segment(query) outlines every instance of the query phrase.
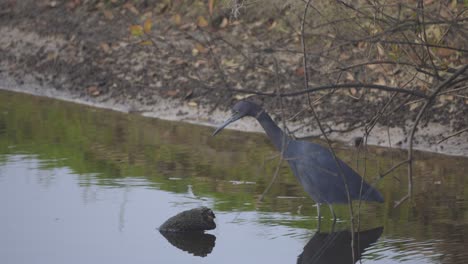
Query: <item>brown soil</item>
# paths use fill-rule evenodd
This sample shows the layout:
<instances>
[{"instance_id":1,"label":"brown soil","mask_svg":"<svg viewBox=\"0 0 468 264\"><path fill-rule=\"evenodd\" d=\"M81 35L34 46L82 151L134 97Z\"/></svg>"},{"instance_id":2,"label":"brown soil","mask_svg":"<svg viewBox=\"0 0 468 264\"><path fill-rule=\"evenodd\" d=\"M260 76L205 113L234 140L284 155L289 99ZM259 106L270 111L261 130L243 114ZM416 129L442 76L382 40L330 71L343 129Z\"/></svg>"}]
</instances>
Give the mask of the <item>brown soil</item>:
<instances>
[{"instance_id":1,"label":"brown soil","mask_svg":"<svg viewBox=\"0 0 468 264\"><path fill-rule=\"evenodd\" d=\"M279 89L284 92L303 89L302 57L297 33L278 29L273 18L264 13L248 14L240 20L229 19L229 9L218 9L210 19L205 6L182 3L178 6L153 3L149 1L133 1L131 5L118 1L95 1L7 0L0 2L0 88L76 100L101 106L164 118L210 124L216 123L226 116L225 112L234 101L252 95L235 91L231 88L270 92ZM326 95L327 91L311 94L311 100L323 97L316 107L318 114L333 138L347 141L363 134L362 129L382 108L390 98L390 93L377 91L345 90ZM462 97L452 98L440 98L424 115L416 140L416 148L458 155L468 155L468 132L440 144L435 144L442 138L468 126L468 100ZM369 139L369 143L389 146L388 134L391 138L392 146L405 147L408 131L422 104L401 104L418 99L396 94L396 99L389 105L389 113L380 119ZM276 97L252 96L280 121L283 117L288 119L288 128L298 136L320 135L308 109L307 95L284 98L281 108ZM331 84L337 75L323 75L321 69L340 66L321 57L309 56L311 84ZM367 81L390 83L406 78L401 70L388 76L378 71L365 72ZM131 34L131 25L143 25L146 18L152 19L152 28L140 37ZM344 60L358 55L354 50L340 55ZM258 126L247 125L244 130L259 130ZM308 47L313 51L322 48L312 44ZM354 72L357 77L364 72Z\"/></svg>"}]
</instances>

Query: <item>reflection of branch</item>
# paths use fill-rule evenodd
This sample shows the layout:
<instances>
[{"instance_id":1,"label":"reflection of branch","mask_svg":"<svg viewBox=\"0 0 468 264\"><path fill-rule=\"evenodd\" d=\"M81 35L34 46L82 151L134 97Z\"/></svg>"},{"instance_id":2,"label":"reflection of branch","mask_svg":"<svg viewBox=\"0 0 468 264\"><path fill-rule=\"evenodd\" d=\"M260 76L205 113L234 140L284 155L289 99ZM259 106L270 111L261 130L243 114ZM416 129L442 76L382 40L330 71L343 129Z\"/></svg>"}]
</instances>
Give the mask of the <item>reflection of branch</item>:
<instances>
[{"instance_id":1,"label":"reflection of branch","mask_svg":"<svg viewBox=\"0 0 468 264\"><path fill-rule=\"evenodd\" d=\"M395 170L399 167L409 162L407 161L409 160L405 160L395 165L389 169L384 173L380 174L379 177L380 179L384 177L389 174Z\"/></svg>"},{"instance_id":2,"label":"reflection of branch","mask_svg":"<svg viewBox=\"0 0 468 264\"><path fill-rule=\"evenodd\" d=\"M434 91L426 101L424 105L421 109L418 114L411 130L409 139L408 156L408 194L404 197L400 201L396 203L395 208L396 207L403 203L407 199L412 197L412 190L413 186L412 182L413 178L413 172L412 168L413 158L413 141L415 132L418 125L423 115L426 110L434 100L441 90L452 83L458 76L468 69L468 64L462 67L449 78L444 81L437 86Z\"/></svg>"}]
</instances>

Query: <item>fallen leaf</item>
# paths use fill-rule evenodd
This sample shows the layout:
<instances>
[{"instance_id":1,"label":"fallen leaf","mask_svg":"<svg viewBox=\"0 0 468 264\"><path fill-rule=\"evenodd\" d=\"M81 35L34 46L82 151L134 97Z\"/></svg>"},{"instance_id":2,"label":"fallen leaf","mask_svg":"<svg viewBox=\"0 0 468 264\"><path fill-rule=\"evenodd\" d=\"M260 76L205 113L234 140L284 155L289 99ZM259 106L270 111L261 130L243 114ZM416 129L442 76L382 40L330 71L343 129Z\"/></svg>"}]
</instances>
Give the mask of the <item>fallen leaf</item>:
<instances>
[{"instance_id":1,"label":"fallen leaf","mask_svg":"<svg viewBox=\"0 0 468 264\"><path fill-rule=\"evenodd\" d=\"M241 100L246 99L255 95L256 94L236 94L234 97L234 99L239 100Z\"/></svg>"},{"instance_id":2,"label":"fallen leaf","mask_svg":"<svg viewBox=\"0 0 468 264\"><path fill-rule=\"evenodd\" d=\"M179 26L181 23L181 18L180 14L176 14L172 16L172 20L175 25Z\"/></svg>"},{"instance_id":3,"label":"fallen leaf","mask_svg":"<svg viewBox=\"0 0 468 264\"><path fill-rule=\"evenodd\" d=\"M436 55L438 55L440 57L448 57L456 53L456 51L454 50L443 48L437 48L436 51Z\"/></svg>"},{"instance_id":4,"label":"fallen leaf","mask_svg":"<svg viewBox=\"0 0 468 264\"><path fill-rule=\"evenodd\" d=\"M111 20L115 17L114 16L112 12L113 11L108 10L104 10L103 13L104 17L109 20Z\"/></svg>"},{"instance_id":5,"label":"fallen leaf","mask_svg":"<svg viewBox=\"0 0 468 264\"><path fill-rule=\"evenodd\" d=\"M58 3L56 2L58 1L51 1L48 3L49 7L54 8L56 7Z\"/></svg>"},{"instance_id":6,"label":"fallen leaf","mask_svg":"<svg viewBox=\"0 0 468 264\"><path fill-rule=\"evenodd\" d=\"M414 111L416 109L420 106L421 106L422 102L418 102L410 104L409 109L410 107L410 111Z\"/></svg>"},{"instance_id":7,"label":"fallen leaf","mask_svg":"<svg viewBox=\"0 0 468 264\"><path fill-rule=\"evenodd\" d=\"M124 4L124 8L125 8L134 14L137 15L139 14L139 12L134 5L129 2L128 2Z\"/></svg>"},{"instance_id":8,"label":"fallen leaf","mask_svg":"<svg viewBox=\"0 0 468 264\"><path fill-rule=\"evenodd\" d=\"M222 65L226 65L224 66L229 67L235 68L239 66L240 65L233 60L234 59L228 60L229 59L225 59L223 60L222 61Z\"/></svg>"},{"instance_id":9,"label":"fallen leaf","mask_svg":"<svg viewBox=\"0 0 468 264\"><path fill-rule=\"evenodd\" d=\"M150 40L144 40L146 41L141 41L139 44L143 46L149 46L153 45L153 42Z\"/></svg>"},{"instance_id":10,"label":"fallen leaf","mask_svg":"<svg viewBox=\"0 0 468 264\"><path fill-rule=\"evenodd\" d=\"M295 75L299 77L303 77L305 73L304 68L305 67L298 67L297 69L296 67L295 74Z\"/></svg>"},{"instance_id":11,"label":"fallen leaf","mask_svg":"<svg viewBox=\"0 0 468 264\"><path fill-rule=\"evenodd\" d=\"M93 96L97 96L101 93L100 92L97 87L98 86L91 86L87 88L87 92L91 95Z\"/></svg>"},{"instance_id":12,"label":"fallen leaf","mask_svg":"<svg viewBox=\"0 0 468 264\"><path fill-rule=\"evenodd\" d=\"M194 67L197 68L202 65L206 65L207 63L207 61L205 60L198 60L194 63Z\"/></svg>"},{"instance_id":13,"label":"fallen leaf","mask_svg":"<svg viewBox=\"0 0 468 264\"><path fill-rule=\"evenodd\" d=\"M273 20L270 25L269 25L267 29L270 30L274 29L277 25L277 22L274 20Z\"/></svg>"},{"instance_id":14,"label":"fallen leaf","mask_svg":"<svg viewBox=\"0 0 468 264\"><path fill-rule=\"evenodd\" d=\"M47 53L47 61L56 60L58 58L58 54L56 52L52 51L51 51Z\"/></svg>"},{"instance_id":15,"label":"fallen leaf","mask_svg":"<svg viewBox=\"0 0 468 264\"><path fill-rule=\"evenodd\" d=\"M185 100L186 100L190 99L193 95L193 89L191 89L185 94L184 99Z\"/></svg>"},{"instance_id":16,"label":"fallen leaf","mask_svg":"<svg viewBox=\"0 0 468 264\"><path fill-rule=\"evenodd\" d=\"M377 45L377 50L379 55L383 57L384 55L385 57L385 51L383 47L379 42Z\"/></svg>"},{"instance_id":17,"label":"fallen leaf","mask_svg":"<svg viewBox=\"0 0 468 264\"><path fill-rule=\"evenodd\" d=\"M219 28L224 28L229 24L229 20L225 17L224 17L220 25L219 24Z\"/></svg>"},{"instance_id":18,"label":"fallen leaf","mask_svg":"<svg viewBox=\"0 0 468 264\"><path fill-rule=\"evenodd\" d=\"M197 49L200 53L204 53L206 52L206 48L202 45L200 43L196 43L195 45L195 49Z\"/></svg>"},{"instance_id":19,"label":"fallen leaf","mask_svg":"<svg viewBox=\"0 0 468 264\"><path fill-rule=\"evenodd\" d=\"M208 26L208 22L203 16L199 16L197 21L197 25L200 27L204 27Z\"/></svg>"},{"instance_id":20,"label":"fallen leaf","mask_svg":"<svg viewBox=\"0 0 468 264\"><path fill-rule=\"evenodd\" d=\"M186 61L180 58L170 58L172 59L168 62L171 64L179 65L186 64Z\"/></svg>"},{"instance_id":21,"label":"fallen leaf","mask_svg":"<svg viewBox=\"0 0 468 264\"><path fill-rule=\"evenodd\" d=\"M186 23L188 24L181 25L180 28L182 30L194 30L196 29L196 25L193 23Z\"/></svg>"},{"instance_id":22,"label":"fallen leaf","mask_svg":"<svg viewBox=\"0 0 468 264\"><path fill-rule=\"evenodd\" d=\"M139 37L143 35L144 34L143 27L140 25L134 25L130 26L130 31L133 36L135 36Z\"/></svg>"},{"instance_id":23,"label":"fallen leaf","mask_svg":"<svg viewBox=\"0 0 468 264\"><path fill-rule=\"evenodd\" d=\"M387 83L385 79L383 78L385 77L380 76L379 77L376 83L378 85L387 85Z\"/></svg>"},{"instance_id":24,"label":"fallen leaf","mask_svg":"<svg viewBox=\"0 0 468 264\"><path fill-rule=\"evenodd\" d=\"M173 97L179 94L180 90L178 89L174 90L170 90L166 92L167 95Z\"/></svg>"},{"instance_id":25,"label":"fallen leaf","mask_svg":"<svg viewBox=\"0 0 468 264\"><path fill-rule=\"evenodd\" d=\"M110 48L109 44L105 43L106 42L101 42L100 45L101 49L106 53L110 53Z\"/></svg>"},{"instance_id":26,"label":"fallen leaf","mask_svg":"<svg viewBox=\"0 0 468 264\"><path fill-rule=\"evenodd\" d=\"M147 18L144 22L143 29L146 34L150 33L152 28L152 22L151 18Z\"/></svg>"},{"instance_id":27,"label":"fallen leaf","mask_svg":"<svg viewBox=\"0 0 468 264\"><path fill-rule=\"evenodd\" d=\"M81 4L80 1L81 0L70 0L67 5L68 8L70 9L74 9Z\"/></svg>"}]
</instances>

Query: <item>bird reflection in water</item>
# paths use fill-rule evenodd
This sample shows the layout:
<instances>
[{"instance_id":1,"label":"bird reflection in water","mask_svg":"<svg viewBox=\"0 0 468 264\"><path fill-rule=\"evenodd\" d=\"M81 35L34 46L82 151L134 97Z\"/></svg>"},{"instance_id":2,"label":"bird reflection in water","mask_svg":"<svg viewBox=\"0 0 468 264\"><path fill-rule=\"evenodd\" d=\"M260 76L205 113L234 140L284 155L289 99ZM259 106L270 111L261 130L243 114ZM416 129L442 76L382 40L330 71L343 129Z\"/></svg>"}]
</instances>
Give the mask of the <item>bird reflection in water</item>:
<instances>
[{"instance_id":1,"label":"bird reflection in water","mask_svg":"<svg viewBox=\"0 0 468 264\"><path fill-rule=\"evenodd\" d=\"M353 261L353 257L351 249L351 233L349 230L327 233L316 232L314 235L305 246L302 253L298 257L297 264L325 264L356 263L361 257L366 248L370 247L370 245L376 242L382 234L383 230L383 226L364 231L356 232L354 234L355 243L354 241L354 263Z\"/></svg>"},{"instance_id":2,"label":"bird reflection in water","mask_svg":"<svg viewBox=\"0 0 468 264\"><path fill-rule=\"evenodd\" d=\"M216 236L202 232L174 232L160 231L161 234L174 246L195 256L205 257L212 252L215 245Z\"/></svg>"}]
</instances>

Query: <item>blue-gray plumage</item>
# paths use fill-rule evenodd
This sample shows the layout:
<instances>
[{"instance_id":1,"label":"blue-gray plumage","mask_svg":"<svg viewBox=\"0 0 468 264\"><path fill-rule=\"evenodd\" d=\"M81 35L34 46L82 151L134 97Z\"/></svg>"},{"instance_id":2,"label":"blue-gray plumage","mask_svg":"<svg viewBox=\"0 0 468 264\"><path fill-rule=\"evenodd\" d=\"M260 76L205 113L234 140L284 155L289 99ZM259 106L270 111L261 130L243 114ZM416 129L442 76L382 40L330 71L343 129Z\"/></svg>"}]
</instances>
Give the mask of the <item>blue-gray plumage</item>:
<instances>
[{"instance_id":1,"label":"blue-gray plumage","mask_svg":"<svg viewBox=\"0 0 468 264\"><path fill-rule=\"evenodd\" d=\"M335 219L335 216L331 204L340 203L348 203L348 196L346 191L345 182L347 184L351 200L359 200L380 202L384 201L380 193L366 182L351 168L345 163L339 159L335 160L331 151L323 146L306 141L296 140L289 137L280 129L266 112L258 105L252 102L246 101L240 101L234 105L232 117L214 131L213 136L219 132L229 124L243 117L248 116L256 118L263 128L275 147L282 153L283 159L287 160L294 174L306 191L318 205L317 210L322 202L329 205Z\"/></svg>"}]
</instances>

